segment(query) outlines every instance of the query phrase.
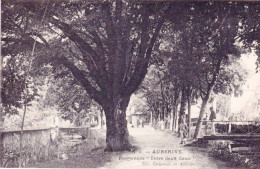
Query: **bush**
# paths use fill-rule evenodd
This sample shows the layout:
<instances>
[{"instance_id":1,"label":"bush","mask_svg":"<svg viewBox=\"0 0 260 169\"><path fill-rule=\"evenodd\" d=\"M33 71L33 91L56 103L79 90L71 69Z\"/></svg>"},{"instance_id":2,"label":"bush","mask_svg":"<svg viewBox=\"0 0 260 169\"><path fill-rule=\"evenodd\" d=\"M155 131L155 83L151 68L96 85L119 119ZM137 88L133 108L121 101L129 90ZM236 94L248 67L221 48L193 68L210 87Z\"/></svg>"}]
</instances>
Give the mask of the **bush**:
<instances>
[{"instance_id":1,"label":"bush","mask_svg":"<svg viewBox=\"0 0 260 169\"><path fill-rule=\"evenodd\" d=\"M223 160L228 160L234 164L232 165L238 166L242 166L249 169L259 169L259 162L258 164L259 159L256 159L258 158L254 156L254 153L251 154L249 150L247 153L252 155L244 155L241 153L236 153L232 152L231 144L233 143L232 141L222 140L215 140L213 141L209 141L209 143L210 153L211 153L215 156Z\"/></svg>"}]
</instances>

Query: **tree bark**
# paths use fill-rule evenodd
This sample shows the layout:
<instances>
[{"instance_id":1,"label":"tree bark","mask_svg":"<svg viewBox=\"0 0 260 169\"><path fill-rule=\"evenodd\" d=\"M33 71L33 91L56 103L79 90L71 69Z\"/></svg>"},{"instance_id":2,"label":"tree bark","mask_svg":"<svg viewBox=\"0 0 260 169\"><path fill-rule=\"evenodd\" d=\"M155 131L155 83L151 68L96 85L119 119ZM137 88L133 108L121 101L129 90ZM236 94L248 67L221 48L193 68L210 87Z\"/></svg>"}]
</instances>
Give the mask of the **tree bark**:
<instances>
[{"instance_id":1,"label":"tree bark","mask_svg":"<svg viewBox=\"0 0 260 169\"><path fill-rule=\"evenodd\" d=\"M120 97L116 99L112 99L114 100L106 103L109 103L105 107L104 109L106 117L106 126L107 130L106 137L106 146L105 151L127 151L131 150L131 146L129 142L129 133L127 127L126 113L126 109L128 105L130 97L122 98L124 97Z\"/></svg>"},{"instance_id":2,"label":"tree bark","mask_svg":"<svg viewBox=\"0 0 260 169\"><path fill-rule=\"evenodd\" d=\"M181 103L179 115L178 124L180 125L182 118L183 115L185 115L185 112L187 100L185 88L185 86L184 84L182 90ZM178 131L179 133L179 128Z\"/></svg>"},{"instance_id":3,"label":"tree bark","mask_svg":"<svg viewBox=\"0 0 260 169\"><path fill-rule=\"evenodd\" d=\"M209 97L210 93L209 91L203 100L201 107L201 108L198 121L196 127L195 133L194 135L194 139L197 139L198 138L202 123L202 120L204 116L205 112L205 111Z\"/></svg>"},{"instance_id":4,"label":"tree bark","mask_svg":"<svg viewBox=\"0 0 260 169\"><path fill-rule=\"evenodd\" d=\"M175 132L178 132L178 126L179 128L178 122L179 114L177 110L178 106L177 104L175 110L174 122L174 126Z\"/></svg>"},{"instance_id":5,"label":"tree bark","mask_svg":"<svg viewBox=\"0 0 260 169\"><path fill-rule=\"evenodd\" d=\"M189 96L187 97L188 101L188 117L187 121L188 125L188 136L190 139L190 135L191 123L191 104L190 97L192 96Z\"/></svg>"},{"instance_id":6,"label":"tree bark","mask_svg":"<svg viewBox=\"0 0 260 169\"><path fill-rule=\"evenodd\" d=\"M150 125L153 126L153 112L151 110L150 121Z\"/></svg>"},{"instance_id":7,"label":"tree bark","mask_svg":"<svg viewBox=\"0 0 260 169\"><path fill-rule=\"evenodd\" d=\"M104 122L103 119L104 114L103 113L104 110L102 108L100 112L101 122L101 129L103 129Z\"/></svg>"},{"instance_id":8,"label":"tree bark","mask_svg":"<svg viewBox=\"0 0 260 169\"><path fill-rule=\"evenodd\" d=\"M177 126L178 111L177 113L178 104L177 104L179 97L179 92L177 91L176 90L174 94L173 107L173 118L172 131L176 132Z\"/></svg>"},{"instance_id":9,"label":"tree bark","mask_svg":"<svg viewBox=\"0 0 260 169\"><path fill-rule=\"evenodd\" d=\"M171 109L170 114L170 123L169 127L170 131L173 131L174 129L173 125L174 127L174 111L175 110Z\"/></svg>"}]
</instances>

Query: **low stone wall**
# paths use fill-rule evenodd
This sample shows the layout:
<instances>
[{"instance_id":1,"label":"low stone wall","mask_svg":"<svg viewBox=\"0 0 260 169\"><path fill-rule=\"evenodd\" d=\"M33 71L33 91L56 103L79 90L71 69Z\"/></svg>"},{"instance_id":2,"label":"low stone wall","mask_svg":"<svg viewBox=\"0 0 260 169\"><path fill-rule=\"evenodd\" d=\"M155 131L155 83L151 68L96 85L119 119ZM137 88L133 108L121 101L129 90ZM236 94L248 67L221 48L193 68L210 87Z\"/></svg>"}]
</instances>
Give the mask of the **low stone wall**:
<instances>
[{"instance_id":1,"label":"low stone wall","mask_svg":"<svg viewBox=\"0 0 260 169\"><path fill-rule=\"evenodd\" d=\"M57 144L56 143L51 141L51 129L39 129L37 130L25 130L23 133L23 138L22 145L23 143L22 156L22 162L23 166L25 166L29 164L32 164L38 161L46 161L50 159L52 159L56 157ZM3 167L18 167L19 158L20 154L19 155L20 145L20 131L9 131L5 132L2 132L2 139L4 151L3 154L4 154L3 159Z\"/></svg>"},{"instance_id":2,"label":"low stone wall","mask_svg":"<svg viewBox=\"0 0 260 169\"><path fill-rule=\"evenodd\" d=\"M66 128L59 128L59 132L62 133L74 134L78 134L83 136L87 138L88 138L88 136L90 132L90 129L92 128L86 127L70 127Z\"/></svg>"},{"instance_id":3,"label":"low stone wall","mask_svg":"<svg viewBox=\"0 0 260 169\"><path fill-rule=\"evenodd\" d=\"M83 153L90 152L94 149L99 148L103 148L105 145L105 131L100 129L94 129L87 127L82 128L76 127L78 128L55 128L32 130L24 130L23 139L23 143L22 160L23 166L33 166L34 163L47 161L53 159L61 158L65 151L72 153L67 155L72 156L82 155ZM20 138L20 131L7 131L1 133L4 150L3 163L3 167L18 167L19 158ZM74 134L83 136L79 143L75 143L71 144L64 137L65 133L73 135Z\"/></svg>"}]
</instances>

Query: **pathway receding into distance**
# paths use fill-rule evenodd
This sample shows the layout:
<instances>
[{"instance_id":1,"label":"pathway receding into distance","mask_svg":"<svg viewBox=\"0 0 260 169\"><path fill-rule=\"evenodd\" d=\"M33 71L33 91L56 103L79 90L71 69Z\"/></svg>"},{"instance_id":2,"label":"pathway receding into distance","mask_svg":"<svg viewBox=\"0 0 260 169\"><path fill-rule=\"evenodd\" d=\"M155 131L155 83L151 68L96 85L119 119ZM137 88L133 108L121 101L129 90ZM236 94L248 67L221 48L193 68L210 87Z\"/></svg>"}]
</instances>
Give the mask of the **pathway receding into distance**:
<instances>
[{"instance_id":1,"label":"pathway receding into distance","mask_svg":"<svg viewBox=\"0 0 260 169\"><path fill-rule=\"evenodd\" d=\"M165 131L155 130L147 125L145 128L129 128L130 135L133 136L133 144L139 146L139 151L132 153L125 153L112 157L111 162L106 164L103 168L133 169L142 168L150 169L152 168L175 169L225 169L238 168L222 161L214 158L210 156L206 149L202 148L194 147L186 147L181 144L179 138Z\"/></svg>"}]
</instances>

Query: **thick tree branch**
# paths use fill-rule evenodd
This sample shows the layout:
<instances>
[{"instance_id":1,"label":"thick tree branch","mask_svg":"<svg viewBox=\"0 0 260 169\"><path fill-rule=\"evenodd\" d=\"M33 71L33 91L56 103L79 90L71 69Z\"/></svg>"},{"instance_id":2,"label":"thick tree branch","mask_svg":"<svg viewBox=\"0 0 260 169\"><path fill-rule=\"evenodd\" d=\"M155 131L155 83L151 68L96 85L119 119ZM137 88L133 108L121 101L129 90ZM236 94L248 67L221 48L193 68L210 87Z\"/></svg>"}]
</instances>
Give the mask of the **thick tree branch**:
<instances>
[{"instance_id":1,"label":"thick tree branch","mask_svg":"<svg viewBox=\"0 0 260 169\"><path fill-rule=\"evenodd\" d=\"M160 22L158 24L155 30L148 46L146 53L146 57L144 58L140 61L136 63L136 66L133 74L129 82L126 86L125 94L127 95L131 94L136 90L143 80L147 72L149 61L151 57L152 50L156 40L162 27L164 22L164 18L162 18Z\"/></svg>"},{"instance_id":2,"label":"thick tree branch","mask_svg":"<svg viewBox=\"0 0 260 169\"><path fill-rule=\"evenodd\" d=\"M105 33L106 31L108 42L107 40L108 56L108 69L109 85L112 85L113 83L114 71L114 67L115 59L113 59L115 53L114 53L116 49L114 48L117 46L116 42L114 25L111 12L111 4L108 2L104 2L101 7L104 17L102 17L103 21L105 24Z\"/></svg>"},{"instance_id":3,"label":"thick tree branch","mask_svg":"<svg viewBox=\"0 0 260 169\"><path fill-rule=\"evenodd\" d=\"M75 78L76 79L80 82L86 91L88 92L89 96L99 103L102 103L102 92L97 90L96 88L91 85L91 84L87 79L84 72L76 67L74 64L65 57L64 56L60 58L59 61L62 64L72 73Z\"/></svg>"},{"instance_id":4,"label":"thick tree branch","mask_svg":"<svg viewBox=\"0 0 260 169\"><path fill-rule=\"evenodd\" d=\"M90 71L93 75L92 77L98 84L102 89L106 88L106 86L105 85L107 80L105 70L105 66L102 64L100 64L102 59L101 58L96 51L73 30L71 26L63 22L53 18L51 18L51 22L64 32L67 37L75 43L81 52L87 66Z\"/></svg>"},{"instance_id":5,"label":"thick tree branch","mask_svg":"<svg viewBox=\"0 0 260 169\"><path fill-rule=\"evenodd\" d=\"M35 36L39 38L40 38L40 40L44 42L47 47L49 47L49 45L46 39L44 38L43 37L41 34L34 32L30 32L32 33L25 33L28 35Z\"/></svg>"}]
</instances>

